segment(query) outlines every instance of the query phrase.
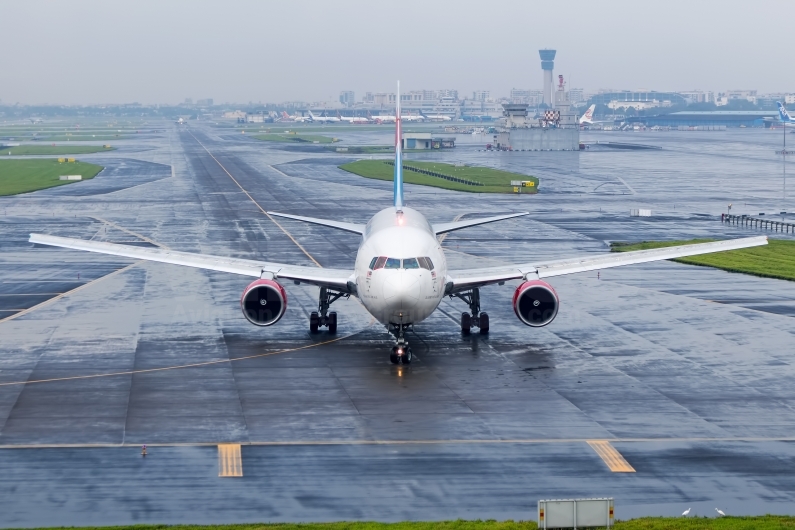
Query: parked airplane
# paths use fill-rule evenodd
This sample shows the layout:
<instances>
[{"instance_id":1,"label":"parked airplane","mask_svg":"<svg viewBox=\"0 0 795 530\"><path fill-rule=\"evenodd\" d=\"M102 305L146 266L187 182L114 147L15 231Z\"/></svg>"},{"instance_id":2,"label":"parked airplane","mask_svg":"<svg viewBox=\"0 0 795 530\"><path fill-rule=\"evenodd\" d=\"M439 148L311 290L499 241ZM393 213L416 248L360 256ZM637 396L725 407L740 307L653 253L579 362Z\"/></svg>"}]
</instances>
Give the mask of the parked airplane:
<instances>
[{"instance_id":1,"label":"parked airplane","mask_svg":"<svg viewBox=\"0 0 795 530\"><path fill-rule=\"evenodd\" d=\"M595 108L595 104L592 104L586 111L580 119L579 122L580 125L588 125L593 124L593 115Z\"/></svg>"},{"instance_id":2,"label":"parked airplane","mask_svg":"<svg viewBox=\"0 0 795 530\"><path fill-rule=\"evenodd\" d=\"M277 120L279 122L293 122L300 123L309 122L310 118L296 115L290 116L286 111L282 111L282 117Z\"/></svg>"},{"instance_id":3,"label":"parked airplane","mask_svg":"<svg viewBox=\"0 0 795 530\"><path fill-rule=\"evenodd\" d=\"M334 117L329 117L324 115L322 116L314 116L312 112L308 110L309 114L309 121L313 122L324 123L338 123L341 121L340 118Z\"/></svg>"},{"instance_id":4,"label":"parked airplane","mask_svg":"<svg viewBox=\"0 0 795 530\"><path fill-rule=\"evenodd\" d=\"M395 115L379 115L373 116L368 112L368 117L375 122L380 124L385 123L395 123L397 120Z\"/></svg>"},{"instance_id":5,"label":"parked airplane","mask_svg":"<svg viewBox=\"0 0 795 530\"><path fill-rule=\"evenodd\" d=\"M785 107L781 102L777 102L777 105L779 113L779 117L781 121L785 124L791 124L789 125L795 124L795 118L791 117Z\"/></svg>"},{"instance_id":6,"label":"parked airplane","mask_svg":"<svg viewBox=\"0 0 795 530\"><path fill-rule=\"evenodd\" d=\"M357 124L363 124L370 123L369 119L365 117L357 116L349 117L343 116L337 111L337 116L340 121L348 123Z\"/></svg>"},{"instance_id":7,"label":"parked airplane","mask_svg":"<svg viewBox=\"0 0 795 530\"><path fill-rule=\"evenodd\" d=\"M437 235L473 226L528 215L528 211L477 219L430 223L422 213L406 205L404 199L401 141L401 121L396 120L393 204L375 214L366 224L320 219L273 212L268 214L351 232L360 236L361 240L353 266L344 269L320 268L174 251L169 249L149 248L36 234L30 236L31 243L81 250L237 274L257 278L242 291L241 310L248 321L257 326L271 326L283 317L287 303L287 292L283 284L290 282L311 284L320 287L318 310L309 315L309 329L315 334L322 325L335 334L338 324L337 313L328 310L334 302L343 297L357 296L367 310L396 337L389 359L395 364L412 362L412 351L404 335L408 329L424 320L435 311L445 296L463 300L470 310L461 314L461 332L468 335L474 327L483 335L491 330L488 314L481 310L479 288L512 280L521 280L512 297L513 310L521 322L532 327L544 326L555 320L561 303L553 287L544 280L551 277L607 268L768 244L765 236L621 253L609 253L552 261L525 261L518 264L471 269L449 269ZM395 116L401 116L399 104Z\"/></svg>"},{"instance_id":8,"label":"parked airplane","mask_svg":"<svg viewBox=\"0 0 795 530\"><path fill-rule=\"evenodd\" d=\"M424 112L420 111L421 116L426 120L431 121L451 121L452 119L451 117L446 115L440 114L426 115Z\"/></svg>"},{"instance_id":9,"label":"parked airplane","mask_svg":"<svg viewBox=\"0 0 795 530\"><path fill-rule=\"evenodd\" d=\"M43 123L44 120L41 118L29 118L30 122L33 124Z\"/></svg>"}]
</instances>

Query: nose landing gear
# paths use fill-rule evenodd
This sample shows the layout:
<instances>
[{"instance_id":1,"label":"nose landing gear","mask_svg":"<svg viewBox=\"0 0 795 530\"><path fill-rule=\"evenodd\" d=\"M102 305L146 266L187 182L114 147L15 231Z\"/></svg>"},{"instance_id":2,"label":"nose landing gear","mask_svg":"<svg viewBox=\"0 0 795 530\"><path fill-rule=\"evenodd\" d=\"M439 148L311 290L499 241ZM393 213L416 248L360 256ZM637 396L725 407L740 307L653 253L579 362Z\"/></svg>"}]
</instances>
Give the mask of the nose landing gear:
<instances>
[{"instance_id":1,"label":"nose landing gear","mask_svg":"<svg viewBox=\"0 0 795 530\"><path fill-rule=\"evenodd\" d=\"M321 287L319 297L318 311L310 313L310 333L316 333L321 326L326 326L331 334L337 333L337 313L329 310L330 305L341 297L349 298L350 294L346 293L330 291L325 287Z\"/></svg>"},{"instance_id":2,"label":"nose landing gear","mask_svg":"<svg viewBox=\"0 0 795 530\"><path fill-rule=\"evenodd\" d=\"M459 293L450 294L450 298L455 297L461 299L469 305L471 314L466 312L462 313L461 320L461 330L463 335L469 335L473 327L478 327L481 335L489 334L489 317L487 313L480 311L480 305L479 288L473 288L472 290Z\"/></svg>"},{"instance_id":3,"label":"nose landing gear","mask_svg":"<svg viewBox=\"0 0 795 530\"><path fill-rule=\"evenodd\" d=\"M409 324L401 324L399 325L393 325L393 329L389 329L397 336L396 344L393 347L390 354L390 361L394 364L409 364L413 361L413 356L411 348L405 339L404 335L404 331L408 328Z\"/></svg>"}]
</instances>

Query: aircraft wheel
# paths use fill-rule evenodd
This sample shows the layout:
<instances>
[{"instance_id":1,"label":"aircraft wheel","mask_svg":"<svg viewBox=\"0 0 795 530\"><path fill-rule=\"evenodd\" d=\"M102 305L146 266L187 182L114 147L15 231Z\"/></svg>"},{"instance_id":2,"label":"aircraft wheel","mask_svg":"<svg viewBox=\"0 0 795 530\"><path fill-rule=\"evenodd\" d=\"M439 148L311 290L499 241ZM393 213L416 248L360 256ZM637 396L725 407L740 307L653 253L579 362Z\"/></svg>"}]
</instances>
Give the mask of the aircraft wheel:
<instances>
[{"instance_id":1,"label":"aircraft wheel","mask_svg":"<svg viewBox=\"0 0 795 530\"><path fill-rule=\"evenodd\" d=\"M489 317L487 313L484 312L479 315L479 326L481 335L489 333Z\"/></svg>"},{"instance_id":2,"label":"aircraft wheel","mask_svg":"<svg viewBox=\"0 0 795 530\"><path fill-rule=\"evenodd\" d=\"M394 346L390 354L390 360L392 364L399 364L399 358L396 352L397 352L397 348L395 347Z\"/></svg>"},{"instance_id":3,"label":"aircraft wheel","mask_svg":"<svg viewBox=\"0 0 795 530\"><path fill-rule=\"evenodd\" d=\"M336 333L337 329L337 313L335 312L330 312L328 316L328 329L329 333L334 334Z\"/></svg>"},{"instance_id":4,"label":"aircraft wheel","mask_svg":"<svg viewBox=\"0 0 795 530\"><path fill-rule=\"evenodd\" d=\"M402 357L402 363L405 364L411 364L413 357L411 348L406 348L406 349L403 356Z\"/></svg>"},{"instance_id":5,"label":"aircraft wheel","mask_svg":"<svg viewBox=\"0 0 795 530\"><path fill-rule=\"evenodd\" d=\"M464 312L466 313L462 313L461 320L461 329L463 335L469 335L471 330L471 314Z\"/></svg>"},{"instance_id":6,"label":"aircraft wheel","mask_svg":"<svg viewBox=\"0 0 795 530\"><path fill-rule=\"evenodd\" d=\"M317 312L312 312L310 315L310 332L313 333L317 333L319 325L319 317Z\"/></svg>"}]
</instances>

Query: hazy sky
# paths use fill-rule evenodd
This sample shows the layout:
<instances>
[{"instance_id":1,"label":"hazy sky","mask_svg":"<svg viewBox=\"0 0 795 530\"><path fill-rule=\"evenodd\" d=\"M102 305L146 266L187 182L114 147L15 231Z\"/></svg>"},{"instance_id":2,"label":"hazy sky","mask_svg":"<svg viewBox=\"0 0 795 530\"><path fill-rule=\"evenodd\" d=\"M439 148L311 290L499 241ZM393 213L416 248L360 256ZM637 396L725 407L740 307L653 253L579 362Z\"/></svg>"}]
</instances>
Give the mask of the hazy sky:
<instances>
[{"instance_id":1,"label":"hazy sky","mask_svg":"<svg viewBox=\"0 0 795 530\"><path fill-rule=\"evenodd\" d=\"M392 91L398 78L404 90L454 88L469 96L474 89L490 89L495 96L507 95L511 88L540 88L542 77L537 49L546 47L558 49L554 75L563 74L571 87L668 90L753 88L762 92L795 91L795 33L795 0L681 0L451 1L417 0L219 1L28 1L0 3L0 99L4 103L178 103L187 98L213 97L216 102L265 102L334 100L342 89L355 89L358 100L366 91Z\"/></svg>"}]
</instances>

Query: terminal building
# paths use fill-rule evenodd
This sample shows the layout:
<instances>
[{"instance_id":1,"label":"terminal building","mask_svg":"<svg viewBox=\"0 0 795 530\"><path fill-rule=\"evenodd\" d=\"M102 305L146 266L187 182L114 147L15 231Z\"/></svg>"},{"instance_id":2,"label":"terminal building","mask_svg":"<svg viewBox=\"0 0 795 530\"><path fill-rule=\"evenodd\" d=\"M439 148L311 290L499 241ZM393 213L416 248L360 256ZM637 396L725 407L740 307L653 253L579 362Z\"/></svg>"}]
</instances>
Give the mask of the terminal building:
<instances>
[{"instance_id":1,"label":"terminal building","mask_svg":"<svg viewBox=\"0 0 795 530\"><path fill-rule=\"evenodd\" d=\"M714 126L737 127L768 127L778 122L778 111L763 111L684 111L648 116L630 117L626 119L626 123L641 123L651 127L693 127Z\"/></svg>"}]
</instances>

